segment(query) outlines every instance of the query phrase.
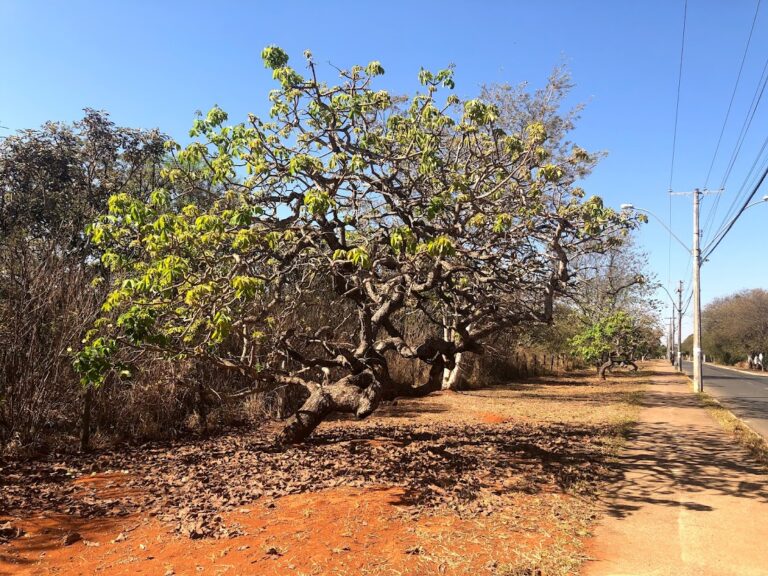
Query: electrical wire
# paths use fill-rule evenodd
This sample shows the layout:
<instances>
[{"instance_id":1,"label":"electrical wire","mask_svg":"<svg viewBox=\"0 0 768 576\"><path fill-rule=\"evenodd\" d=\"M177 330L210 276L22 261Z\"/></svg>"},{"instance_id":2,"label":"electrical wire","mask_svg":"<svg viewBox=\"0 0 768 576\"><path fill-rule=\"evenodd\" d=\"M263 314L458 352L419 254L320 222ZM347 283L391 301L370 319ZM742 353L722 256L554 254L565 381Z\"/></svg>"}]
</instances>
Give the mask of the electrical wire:
<instances>
[{"instance_id":1,"label":"electrical wire","mask_svg":"<svg viewBox=\"0 0 768 576\"><path fill-rule=\"evenodd\" d=\"M678 126L681 89L681 84L684 59L684 53L687 18L687 0L685 0L684 5L681 45L678 72L678 77L676 97L675 114L673 133L672 151L670 168L669 189L671 192L673 180Z\"/></svg>"},{"instance_id":2,"label":"electrical wire","mask_svg":"<svg viewBox=\"0 0 768 576\"><path fill-rule=\"evenodd\" d=\"M724 188L726 183L730 177L737 158L741 150L748 132L766 89L766 85L768 85L768 59L766 59L759 81L757 85L748 111L743 123L720 187ZM749 179L749 174L736 195L735 194L716 232L713 236L712 242L721 235L730 222L737 217L736 215L737 208L741 203L745 189L747 188L746 184ZM760 154L758 156L750 171L750 176L755 167L755 163L759 160Z\"/></svg>"},{"instance_id":3,"label":"electrical wire","mask_svg":"<svg viewBox=\"0 0 768 576\"><path fill-rule=\"evenodd\" d=\"M753 35L762 0L757 0L753 17L749 32L742 56L739 68L725 116L713 155L710 164L705 181L704 188L708 187L709 180L719 151L735 98L742 75L744 66ZM721 194L718 194L707 214L702 231L702 240L708 236L718 211L721 198Z\"/></svg>"},{"instance_id":4,"label":"electrical wire","mask_svg":"<svg viewBox=\"0 0 768 576\"><path fill-rule=\"evenodd\" d=\"M728 220L739 199L744 197L747 191L754 187L750 184L750 180L753 176L757 167L760 163L760 160L768 147L768 136L766 136L761 147L739 189L734 196L734 200L726 215L726 217L709 243L709 246L723 234L727 224L737 217L735 214L731 220ZM762 162L768 166L768 157Z\"/></svg>"},{"instance_id":5,"label":"electrical wire","mask_svg":"<svg viewBox=\"0 0 768 576\"><path fill-rule=\"evenodd\" d=\"M704 187L706 189L717 157L725 130L731 111L732 107L742 75L743 70L746 59L753 34L761 2L761 0L757 0L755 11L746 44L744 50L734 86L723 123L706 177Z\"/></svg>"},{"instance_id":6,"label":"electrical wire","mask_svg":"<svg viewBox=\"0 0 768 576\"><path fill-rule=\"evenodd\" d=\"M692 290L688 295L687 300L682 312L683 317L686 315L687 311L692 299L693 294Z\"/></svg>"},{"instance_id":7,"label":"electrical wire","mask_svg":"<svg viewBox=\"0 0 768 576\"><path fill-rule=\"evenodd\" d=\"M687 10L688 0L684 0L684 6L680 53L678 72L678 78L676 94L675 115L674 119L673 136L670 169L669 183L668 192L672 192L677 137L679 118L679 113L684 55L685 41L687 22ZM671 268L672 236L670 231L668 245L668 280L667 284L671 285ZM670 193L669 200L669 208L668 229L672 230L672 199Z\"/></svg>"},{"instance_id":8,"label":"electrical wire","mask_svg":"<svg viewBox=\"0 0 768 576\"><path fill-rule=\"evenodd\" d=\"M748 195L739 211L733 219L728 224L720 235L716 239L711 247L707 248L705 253L702 256L702 260L707 259L718 246L732 228L737 220L746 209L768 175L768 166L767 164L764 170L756 185L752 188L752 192Z\"/></svg>"},{"instance_id":9,"label":"electrical wire","mask_svg":"<svg viewBox=\"0 0 768 576\"><path fill-rule=\"evenodd\" d=\"M758 85L749 110L741 131L727 168L720 185L720 188L724 188L728 180L744 142L747 133L764 94L766 86L768 83L768 59L766 59L761 76L761 79Z\"/></svg>"}]
</instances>

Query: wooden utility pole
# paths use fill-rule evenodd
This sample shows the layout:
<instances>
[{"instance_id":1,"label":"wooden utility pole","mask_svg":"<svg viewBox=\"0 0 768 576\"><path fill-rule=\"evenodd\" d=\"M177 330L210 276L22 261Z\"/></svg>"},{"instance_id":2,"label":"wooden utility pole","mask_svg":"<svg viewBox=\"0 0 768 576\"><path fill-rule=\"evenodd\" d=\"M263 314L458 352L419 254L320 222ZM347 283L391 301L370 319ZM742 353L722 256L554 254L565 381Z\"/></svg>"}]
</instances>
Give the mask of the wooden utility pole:
<instances>
[{"instance_id":1,"label":"wooden utility pole","mask_svg":"<svg viewBox=\"0 0 768 576\"><path fill-rule=\"evenodd\" d=\"M693 391L698 393L703 391L701 331L700 272L701 262L699 217L701 192L698 188L693 191L693 249L692 253L693 269L692 281L693 301L693 348L692 352L693 370Z\"/></svg>"}]
</instances>

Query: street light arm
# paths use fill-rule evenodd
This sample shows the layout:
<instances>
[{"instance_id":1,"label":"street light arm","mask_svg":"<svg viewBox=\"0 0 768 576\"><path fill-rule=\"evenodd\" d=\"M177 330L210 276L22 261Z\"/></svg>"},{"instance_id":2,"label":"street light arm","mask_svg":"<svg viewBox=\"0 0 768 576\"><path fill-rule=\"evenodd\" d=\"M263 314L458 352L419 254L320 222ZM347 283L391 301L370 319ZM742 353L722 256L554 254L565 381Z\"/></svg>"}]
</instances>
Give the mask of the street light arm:
<instances>
[{"instance_id":1,"label":"street light arm","mask_svg":"<svg viewBox=\"0 0 768 576\"><path fill-rule=\"evenodd\" d=\"M654 217L669 233L689 254L693 254L691 250L680 238L678 238L675 234L664 222L661 218L649 210L635 207L634 205L630 204L622 204L621 207L624 210L633 210L639 212L643 212L648 214Z\"/></svg>"},{"instance_id":2,"label":"street light arm","mask_svg":"<svg viewBox=\"0 0 768 576\"><path fill-rule=\"evenodd\" d=\"M657 283L654 287L663 289L670 299L673 306L673 307L677 307L676 306L674 299L671 294L663 284L659 283Z\"/></svg>"}]
</instances>

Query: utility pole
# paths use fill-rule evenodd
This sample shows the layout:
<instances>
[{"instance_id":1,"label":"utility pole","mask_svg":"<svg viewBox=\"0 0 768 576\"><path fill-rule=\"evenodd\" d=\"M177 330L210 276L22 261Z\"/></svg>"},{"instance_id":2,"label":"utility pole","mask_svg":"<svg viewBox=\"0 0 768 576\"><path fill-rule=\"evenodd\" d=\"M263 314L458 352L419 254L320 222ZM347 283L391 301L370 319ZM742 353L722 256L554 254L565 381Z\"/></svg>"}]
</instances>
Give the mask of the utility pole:
<instances>
[{"instance_id":1,"label":"utility pole","mask_svg":"<svg viewBox=\"0 0 768 576\"><path fill-rule=\"evenodd\" d=\"M678 321L677 344L677 367L678 371L682 372L682 340L681 336L682 332L682 301L683 283L680 279L678 290Z\"/></svg>"},{"instance_id":2,"label":"utility pole","mask_svg":"<svg viewBox=\"0 0 768 576\"><path fill-rule=\"evenodd\" d=\"M693 195L693 251L689 250L686 244L676 236L670 227L665 224L663 220L648 210L637 208L631 204L621 204L621 210L634 210L647 213L655 217L659 222L680 245L692 256L693 266L692 292L693 296L693 322L694 326L693 337L693 391L698 392L703 392L701 316L700 269L702 264L700 244L701 233L699 223L700 200L702 195L722 193L723 189L711 191L697 189L692 192L675 192L669 191L670 195ZM718 236L713 246L707 248L707 255L711 254L742 213L749 208L768 201L768 195L764 195L761 200L745 205L725 227L725 231ZM681 367L681 326L679 322L678 327L678 346ZM756 193L760 186L768 175L767 168L752 194ZM682 319L681 299L679 297L678 317ZM671 299L671 294L667 293Z\"/></svg>"},{"instance_id":3,"label":"utility pole","mask_svg":"<svg viewBox=\"0 0 768 576\"><path fill-rule=\"evenodd\" d=\"M672 365L675 366L675 351L674 353L676 338L676 324L675 319L676 317L674 303L672 307L671 328L671 356L670 360Z\"/></svg>"},{"instance_id":4,"label":"utility pole","mask_svg":"<svg viewBox=\"0 0 768 576\"><path fill-rule=\"evenodd\" d=\"M674 317L669 317L665 318L669 321L668 328L667 343L667 347L668 359L673 366L674 364L674 333L673 329L674 323ZM673 308L673 315L674 313L674 306Z\"/></svg>"},{"instance_id":5,"label":"utility pole","mask_svg":"<svg viewBox=\"0 0 768 576\"><path fill-rule=\"evenodd\" d=\"M697 187L693 192L693 249L692 253L693 267L692 283L693 299L693 348L692 352L693 368L693 391L698 393L703 392L702 363L701 332L700 274L701 261L699 217L701 192Z\"/></svg>"}]
</instances>

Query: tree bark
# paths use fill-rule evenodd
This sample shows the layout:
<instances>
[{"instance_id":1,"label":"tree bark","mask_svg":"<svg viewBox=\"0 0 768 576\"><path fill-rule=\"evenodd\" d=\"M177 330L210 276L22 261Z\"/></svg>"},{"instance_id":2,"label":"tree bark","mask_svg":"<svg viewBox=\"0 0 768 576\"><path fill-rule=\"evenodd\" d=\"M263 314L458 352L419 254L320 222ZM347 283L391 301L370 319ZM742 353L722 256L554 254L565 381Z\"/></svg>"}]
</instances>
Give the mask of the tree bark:
<instances>
[{"instance_id":1,"label":"tree bark","mask_svg":"<svg viewBox=\"0 0 768 576\"><path fill-rule=\"evenodd\" d=\"M442 387L443 390L450 390L454 391L459 390L462 383L464 365L463 358L463 352L456 353L454 368L445 368L443 376Z\"/></svg>"},{"instance_id":2,"label":"tree bark","mask_svg":"<svg viewBox=\"0 0 768 576\"><path fill-rule=\"evenodd\" d=\"M202 382L198 382L197 389L197 410L200 428L202 434L207 435L208 433L208 411L207 400L204 386Z\"/></svg>"},{"instance_id":3,"label":"tree bark","mask_svg":"<svg viewBox=\"0 0 768 576\"><path fill-rule=\"evenodd\" d=\"M605 372L611 368L614 364L614 359L611 358L603 363L599 368L598 373L600 377L604 380L606 379Z\"/></svg>"},{"instance_id":4,"label":"tree bark","mask_svg":"<svg viewBox=\"0 0 768 576\"><path fill-rule=\"evenodd\" d=\"M625 364L632 367L633 371L637 371L638 369L637 365L633 361L629 360L625 360L613 358L611 358L604 362L599 368L599 375L602 379L606 379L605 372L609 370L616 364L624 363Z\"/></svg>"},{"instance_id":5,"label":"tree bark","mask_svg":"<svg viewBox=\"0 0 768 576\"><path fill-rule=\"evenodd\" d=\"M399 396L406 397L423 397L440 390L442 386L443 378L444 374L447 369L453 369L445 361L440 354L430 363L430 370L426 381L418 386L408 385L394 385L385 392L387 400L392 400Z\"/></svg>"},{"instance_id":6,"label":"tree bark","mask_svg":"<svg viewBox=\"0 0 768 576\"><path fill-rule=\"evenodd\" d=\"M382 396L382 386L369 370L361 373L345 377L330 385L324 386L319 386L312 391L309 397L299 409L288 421L277 439L280 444L292 444L304 441L326 417L333 412L352 413L361 419L370 415L380 403Z\"/></svg>"}]
</instances>

